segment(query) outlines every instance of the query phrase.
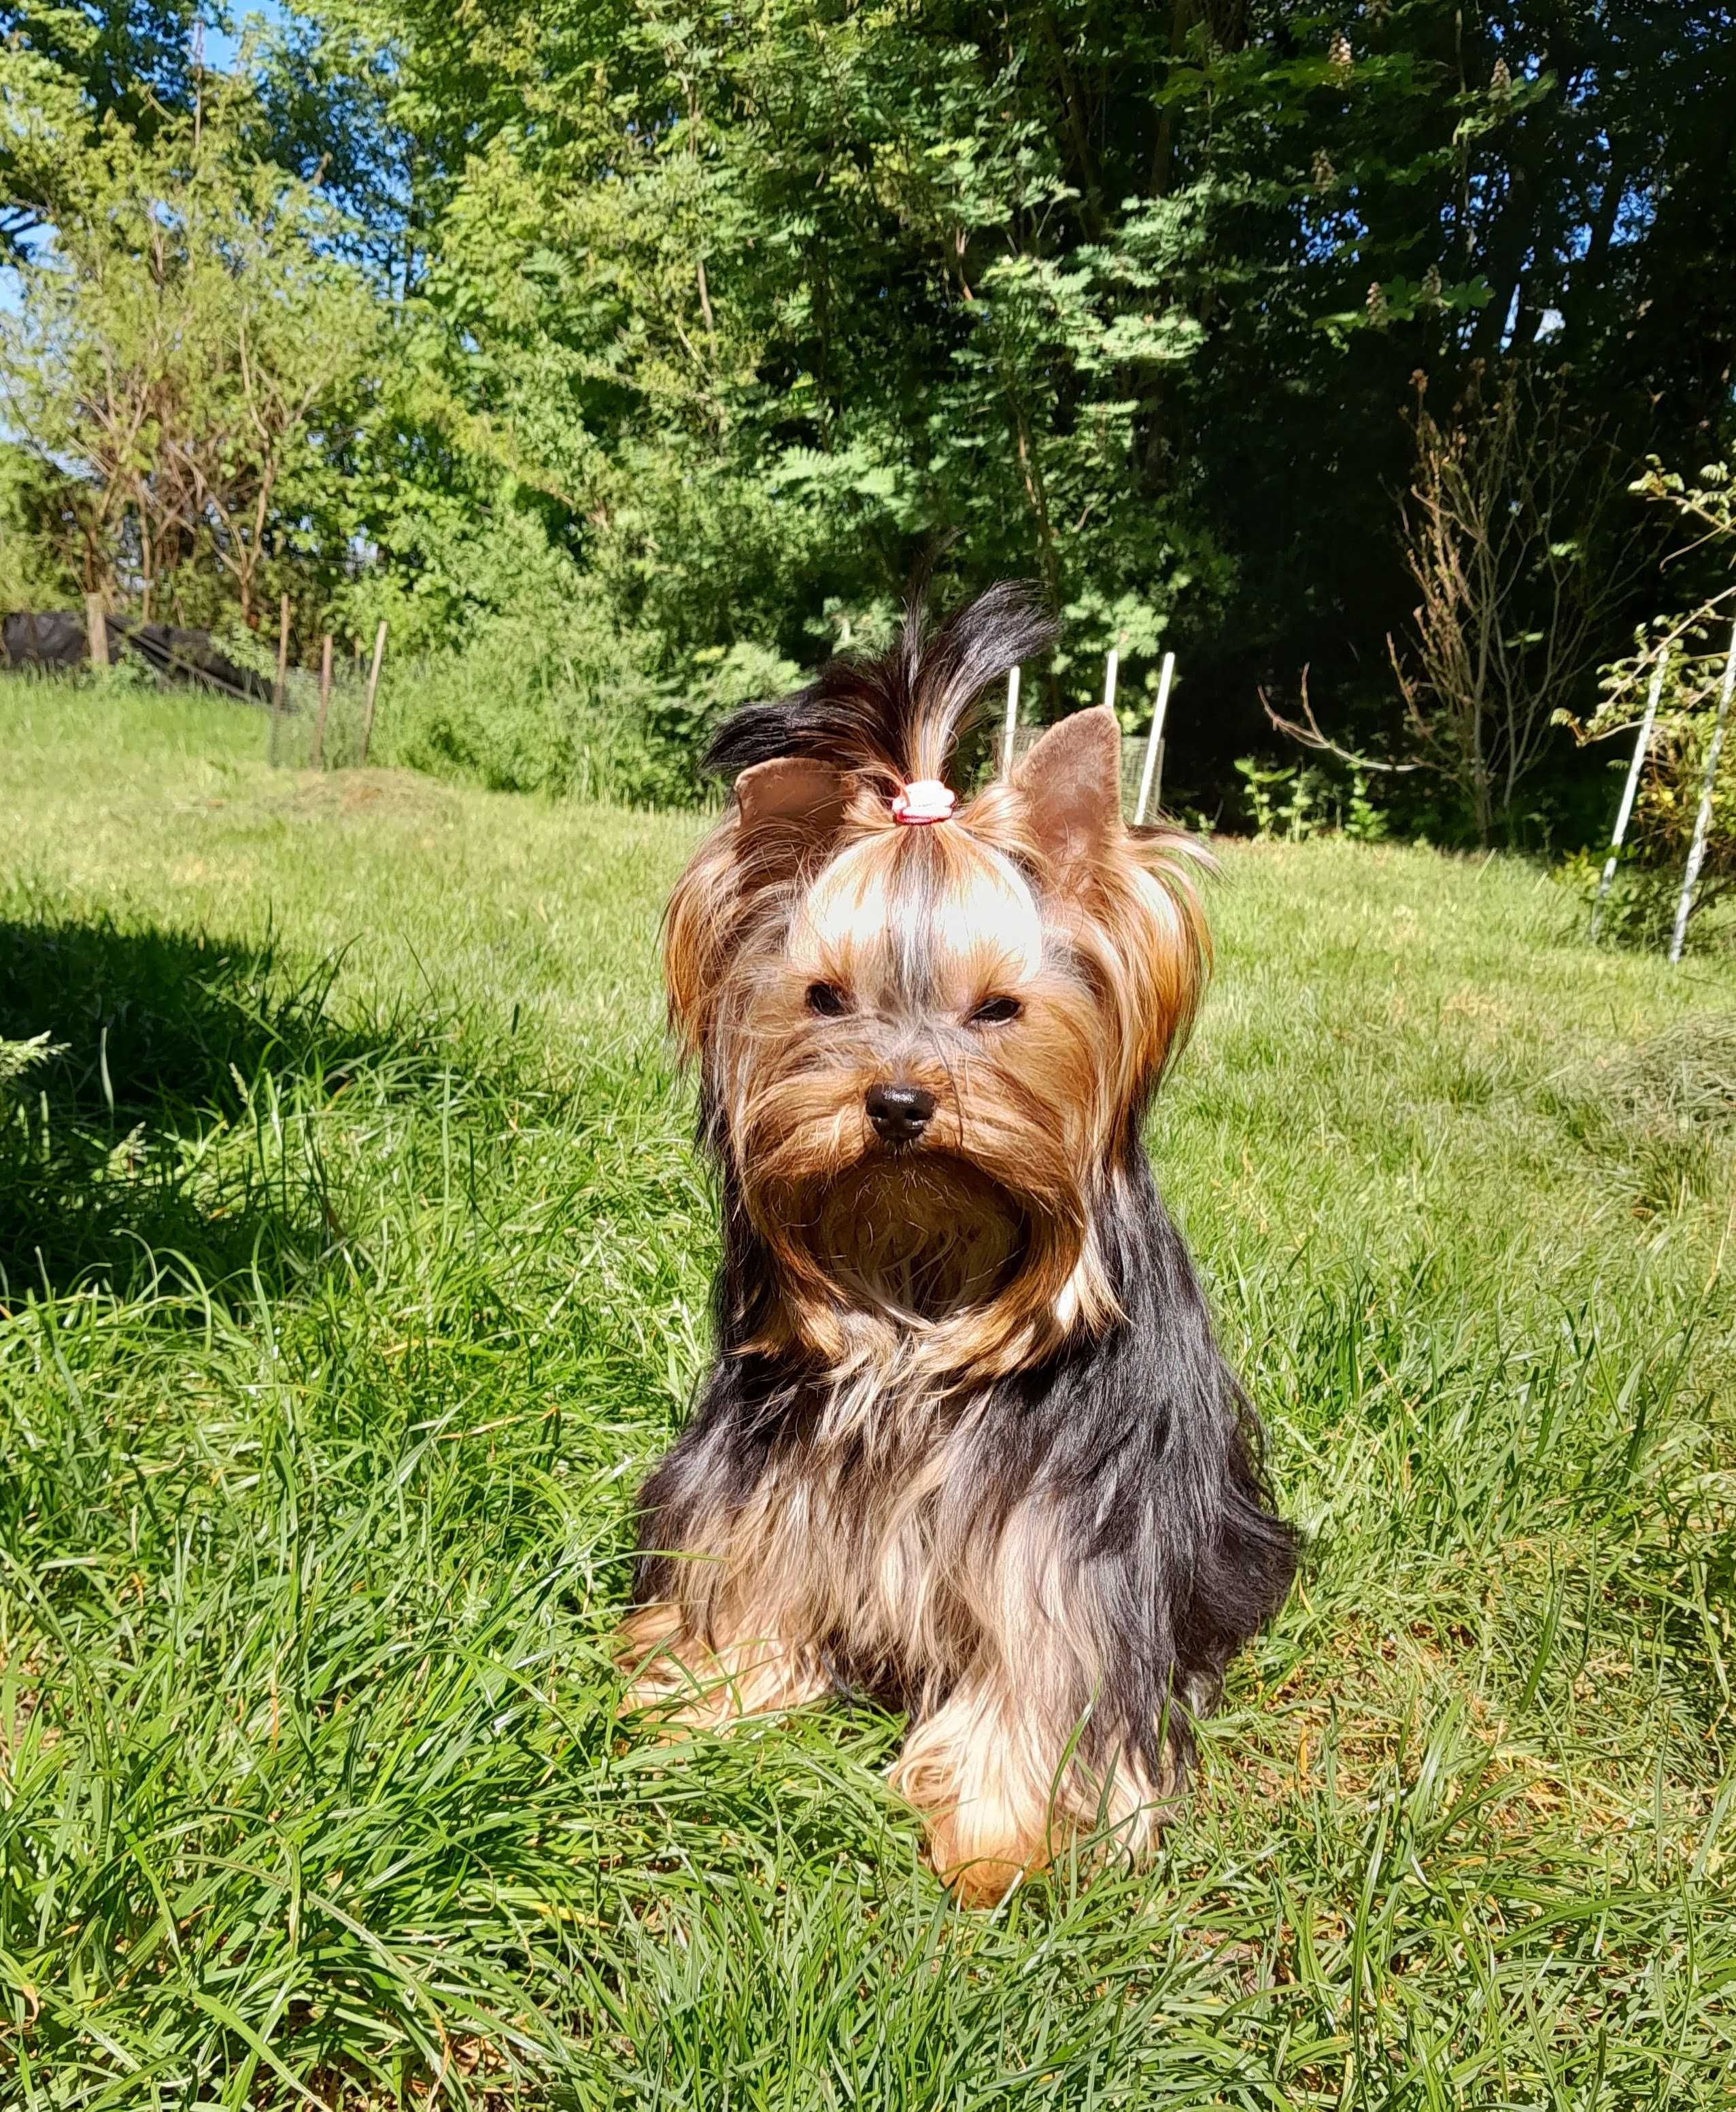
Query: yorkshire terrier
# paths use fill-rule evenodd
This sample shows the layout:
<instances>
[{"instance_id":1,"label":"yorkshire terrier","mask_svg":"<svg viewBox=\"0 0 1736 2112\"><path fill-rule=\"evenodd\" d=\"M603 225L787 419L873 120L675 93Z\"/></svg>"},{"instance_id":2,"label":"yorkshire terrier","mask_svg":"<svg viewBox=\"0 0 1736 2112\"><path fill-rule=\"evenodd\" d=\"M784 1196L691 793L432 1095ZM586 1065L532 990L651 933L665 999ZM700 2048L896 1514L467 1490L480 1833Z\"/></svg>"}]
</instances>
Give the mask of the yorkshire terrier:
<instances>
[{"instance_id":1,"label":"yorkshire terrier","mask_svg":"<svg viewBox=\"0 0 1736 2112\"><path fill-rule=\"evenodd\" d=\"M1200 999L1209 949L1193 875L1205 854L1186 836L1123 823L1119 726L1107 708L1066 717L962 808L945 781L967 716L989 685L1053 640L1023 589L1000 586L932 631L917 606L884 659L834 661L796 696L739 711L717 734L708 762L735 781L731 810L687 865L668 908L664 955L672 1026L700 1070L700 1137L722 1182L723 1252L714 1291L718 1354L685 1431L645 1484L635 1604L621 1637L632 1704L709 1726L854 1690L910 1714L894 1785L926 1816L934 1864L964 1899L987 1903L1069 1843L1146 1851L1165 1819L1228 1659L1284 1601L1296 1559L1293 1532L1273 1513L1253 1410L1220 1352L1189 1256L1160 1202L1141 1140L1142 1117Z\"/></svg>"}]
</instances>

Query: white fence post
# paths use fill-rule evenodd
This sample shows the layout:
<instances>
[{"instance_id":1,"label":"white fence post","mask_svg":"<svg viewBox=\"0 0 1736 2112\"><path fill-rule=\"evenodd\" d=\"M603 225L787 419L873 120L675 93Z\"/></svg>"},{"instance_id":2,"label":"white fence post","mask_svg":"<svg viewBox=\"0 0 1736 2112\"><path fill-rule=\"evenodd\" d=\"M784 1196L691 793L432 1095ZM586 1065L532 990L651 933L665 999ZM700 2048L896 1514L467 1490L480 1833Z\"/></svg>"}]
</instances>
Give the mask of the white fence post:
<instances>
[{"instance_id":1,"label":"white fence post","mask_svg":"<svg viewBox=\"0 0 1736 2112\"><path fill-rule=\"evenodd\" d=\"M1157 761L1161 748L1164 727L1174 664L1174 654L1172 651L1164 655L1152 723L1148 737L1134 826L1143 826L1153 788Z\"/></svg>"},{"instance_id":2,"label":"white fence post","mask_svg":"<svg viewBox=\"0 0 1736 2112\"><path fill-rule=\"evenodd\" d=\"M1681 893L1679 900L1669 956L1671 964L1679 963L1684 945L1686 932L1711 822L1716 774L1734 687L1736 684L1736 628L1733 628L1732 639L1705 769L1701 797Z\"/></svg>"},{"instance_id":3,"label":"white fence post","mask_svg":"<svg viewBox=\"0 0 1736 2112\"><path fill-rule=\"evenodd\" d=\"M1611 850L1602 872L1592 913L1590 938L1597 940L1604 904L1615 872L1619 854L1631 815L1660 700L1667 656L1661 649L1649 690L1647 701L1614 827Z\"/></svg>"}]
</instances>

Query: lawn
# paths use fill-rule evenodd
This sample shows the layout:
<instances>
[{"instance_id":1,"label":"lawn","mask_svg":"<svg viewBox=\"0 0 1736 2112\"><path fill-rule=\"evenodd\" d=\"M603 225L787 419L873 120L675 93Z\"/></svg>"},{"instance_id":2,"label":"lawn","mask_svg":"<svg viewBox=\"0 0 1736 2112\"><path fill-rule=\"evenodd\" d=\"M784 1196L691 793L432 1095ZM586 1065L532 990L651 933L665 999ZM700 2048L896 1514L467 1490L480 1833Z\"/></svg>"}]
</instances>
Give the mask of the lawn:
<instances>
[{"instance_id":1,"label":"lawn","mask_svg":"<svg viewBox=\"0 0 1736 2112\"><path fill-rule=\"evenodd\" d=\"M250 714L13 680L0 687L0 1036L54 1045L7 1089L0 1159L0 2099L43 2109L473 2103L601 2107L1707 2106L1736 2098L1736 967L1588 949L1581 904L1531 866L1333 841L1226 849L1215 993L1154 1122L1154 1154L1269 1431L1276 1483L1310 1540L1301 1588L1237 1669L1185 1813L1152 1870L1033 1882L993 1916L952 1908L882 1777L900 1724L841 1707L676 1752L622 1732L606 1645L625 1588L633 1487L677 1419L704 1351L713 1205L689 1146L692 1099L662 1040L654 933L695 820L488 795L394 772L272 773Z\"/></svg>"}]
</instances>

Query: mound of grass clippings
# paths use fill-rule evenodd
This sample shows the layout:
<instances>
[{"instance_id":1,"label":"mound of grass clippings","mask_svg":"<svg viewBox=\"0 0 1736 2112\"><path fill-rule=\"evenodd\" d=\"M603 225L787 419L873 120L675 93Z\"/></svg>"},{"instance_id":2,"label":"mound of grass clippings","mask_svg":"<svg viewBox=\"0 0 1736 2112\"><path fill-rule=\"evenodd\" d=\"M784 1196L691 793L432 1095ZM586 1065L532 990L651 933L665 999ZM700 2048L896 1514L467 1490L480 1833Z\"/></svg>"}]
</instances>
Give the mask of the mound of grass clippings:
<instances>
[{"instance_id":1,"label":"mound of grass clippings","mask_svg":"<svg viewBox=\"0 0 1736 2112\"><path fill-rule=\"evenodd\" d=\"M1632 1193L1638 1210L1668 1209L1677 1195L1736 1194L1736 1013L1711 1013L1684 1017L1633 1043L1578 1063L1547 1086L1546 1098L1569 1131Z\"/></svg>"}]
</instances>

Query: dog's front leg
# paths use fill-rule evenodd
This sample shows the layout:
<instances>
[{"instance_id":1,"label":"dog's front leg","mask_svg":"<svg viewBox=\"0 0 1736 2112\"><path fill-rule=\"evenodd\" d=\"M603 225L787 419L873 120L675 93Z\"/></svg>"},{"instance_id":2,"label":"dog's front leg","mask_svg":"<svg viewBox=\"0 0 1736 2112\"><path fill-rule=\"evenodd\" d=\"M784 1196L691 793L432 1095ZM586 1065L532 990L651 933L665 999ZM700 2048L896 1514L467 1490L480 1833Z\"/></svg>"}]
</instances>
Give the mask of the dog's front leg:
<instances>
[{"instance_id":1,"label":"dog's front leg","mask_svg":"<svg viewBox=\"0 0 1736 2112\"><path fill-rule=\"evenodd\" d=\"M648 1485L635 1609L624 1621L617 1641L617 1659L629 1679L627 1707L658 1709L668 1722L721 1728L740 1718L796 1708L827 1693L832 1686L818 1650L817 1591L811 1542L779 1477L765 1476L745 1501L718 1501L714 1491L725 1476L696 1433L679 1444Z\"/></svg>"},{"instance_id":2,"label":"dog's front leg","mask_svg":"<svg viewBox=\"0 0 1736 2112\"><path fill-rule=\"evenodd\" d=\"M708 1633L695 1618L697 1609L677 1599L651 1602L636 1608L622 1624L616 1642L616 1657L629 1682L622 1705L630 1710L655 1709L665 1723L721 1729L745 1718L794 1709L827 1694L832 1685L816 1651L781 1629L769 1610L731 1612L727 1604L715 1610L724 1620Z\"/></svg>"},{"instance_id":3,"label":"dog's front leg","mask_svg":"<svg viewBox=\"0 0 1736 2112\"><path fill-rule=\"evenodd\" d=\"M1053 1781L1064 1748L1046 1763L1040 1732L1024 1716L1005 1681L989 1672L971 1677L936 1710L913 1726L891 1777L892 1784L926 1818L934 1866L963 1900L972 1905L991 1905L1003 1896L1024 1873L1048 1863L1056 1846L1056 1821L1065 1819L1055 1809Z\"/></svg>"},{"instance_id":4,"label":"dog's front leg","mask_svg":"<svg viewBox=\"0 0 1736 2112\"><path fill-rule=\"evenodd\" d=\"M1092 1853L1142 1856L1158 1837L1176 1785L1175 1736L1165 1715L1158 1668L1140 1656L1123 1608L1138 1602L1133 1577L1110 1562L1080 1565L1073 1552L1077 1536L1062 1511L1048 1501L1022 1504L968 1546L955 1564L961 1588L954 1608L950 1667L929 1664L934 1705L912 1727L893 1783L926 1818L935 1867L964 1900L986 1905L1002 1897L1019 1877L1089 1841Z\"/></svg>"}]
</instances>

